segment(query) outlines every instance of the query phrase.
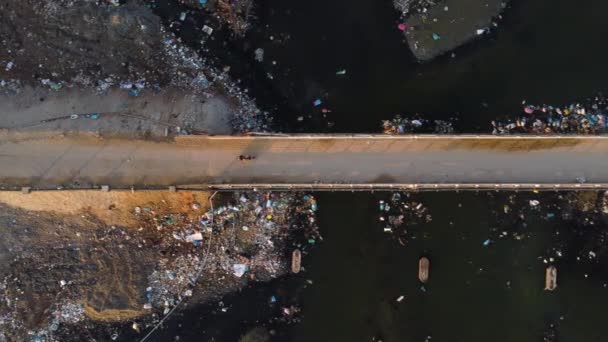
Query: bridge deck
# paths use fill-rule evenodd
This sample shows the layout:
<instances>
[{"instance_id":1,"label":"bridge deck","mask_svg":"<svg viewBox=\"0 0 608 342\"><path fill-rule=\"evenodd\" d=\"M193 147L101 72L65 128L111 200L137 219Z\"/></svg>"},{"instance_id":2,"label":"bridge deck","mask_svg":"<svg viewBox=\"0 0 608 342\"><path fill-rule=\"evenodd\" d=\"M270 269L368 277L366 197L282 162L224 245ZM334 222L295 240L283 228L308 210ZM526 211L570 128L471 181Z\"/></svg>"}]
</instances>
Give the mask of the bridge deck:
<instances>
[{"instance_id":1,"label":"bridge deck","mask_svg":"<svg viewBox=\"0 0 608 342\"><path fill-rule=\"evenodd\" d=\"M105 140L82 137L17 139L3 135L0 139L0 186L12 188L24 186L48 188L107 184L114 188L143 187L164 187L170 185L216 185L220 188L264 186L277 188L308 187L313 184L318 188L359 188L366 189L372 184L386 189L395 186L418 186L422 188L457 188L474 187L479 183L483 188L529 186L535 185L551 187L558 184L568 187L576 187L577 178L584 177L589 185L603 187L608 183L608 139L604 137L468 137L383 136L357 137L342 136L330 137L182 137L173 142L132 141L111 139ZM236 160L240 154L257 156L256 160L244 162Z\"/></svg>"}]
</instances>

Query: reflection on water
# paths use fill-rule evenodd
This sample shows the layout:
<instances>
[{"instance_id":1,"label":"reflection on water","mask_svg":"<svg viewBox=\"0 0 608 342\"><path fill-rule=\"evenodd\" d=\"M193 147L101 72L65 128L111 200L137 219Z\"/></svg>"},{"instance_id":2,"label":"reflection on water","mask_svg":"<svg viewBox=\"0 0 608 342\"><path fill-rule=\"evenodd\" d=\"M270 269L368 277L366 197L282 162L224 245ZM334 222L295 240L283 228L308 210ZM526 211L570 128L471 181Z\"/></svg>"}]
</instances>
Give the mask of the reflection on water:
<instances>
[{"instance_id":1,"label":"reflection on water","mask_svg":"<svg viewBox=\"0 0 608 342\"><path fill-rule=\"evenodd\" d=\"M387 341L423 341L430 336L437 341L541 341L552 323L562 341L600 341L608 332L603 320L603 309L608 302L607 274L602 264L607 258L601 241L604 236L602 214L594 207L582 208L568 202L570 195L551 193L534 194L488 193L428 193L412 195L419 201L425 203L433 221L414 226L405 247L382 230L384 223L379 223L378 201L390 199L388 194L328 194L319 194L321 206L319 222L324 232L325 242L315 255L304 262L315 285L305 293L303 300L304 317L291 338L295 341L371 341L374 336ZM544 291L546 268L551 259L558 270L558 287L554 292ZM418 280L418 261L421 255L428 255L431 263L429 281L424 287ZM588 203L596 203L593 195Z\"/></svg>"}]
</instances>

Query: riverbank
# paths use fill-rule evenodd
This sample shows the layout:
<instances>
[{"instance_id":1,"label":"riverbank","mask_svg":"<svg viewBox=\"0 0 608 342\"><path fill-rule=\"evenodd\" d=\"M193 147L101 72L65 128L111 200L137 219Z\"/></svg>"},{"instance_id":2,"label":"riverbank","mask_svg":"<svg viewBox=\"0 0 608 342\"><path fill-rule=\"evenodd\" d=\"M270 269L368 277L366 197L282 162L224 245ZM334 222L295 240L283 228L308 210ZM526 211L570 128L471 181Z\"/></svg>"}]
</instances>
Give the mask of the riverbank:
<instances>
[{"instance_id":1,"label":"riverbank","mask_svg":"<svg viewBox=\"0 0 608 342\"><path fill-rule=\"evenodd\" d=\"M0 232L3 246L1 275L3 300L0 306L0 337L23 341L28 335L49 341L69 339L75 332L80 336L95 334L106 340L115 340L120 336L115 327L130 321L133 329L142 338L176 310L196 304L215 303L225 295L242 289L252 282L265 282L288 274L292 248L299 248L305 255L319 238L314 218L317 205L314 197L305 194L237 193L230 195L217 195L213 203L209 193L152 191L122 192L39 192L26 195L13 192L0 192Z\"/></svg>"},{"instance_id":2,"label":"riverbank","mask_svg":"<svg viewBox=\"0 0 608 342\"><path fill-rule=\"evenodd\" d=\"M216 68L194 50L186 46L163 26L159 17L141 2L129 1L123 5L92 1L67 1L47 2L10 0L0 13L0 35L3 49L0 55L0 90L4 102L12 102L13 108L8 108L9 122L18 115L23 122L35 122L47 119L48 114L67 116L102 112L107 109L136 111L126 103L126 93L131 97L146 96L140 102L148 103L150 94L167 96L156 100L165 106L155 113L154 104L140 106L135 114L167 121L163 114L175 116L180 127L185 128L189 125L206 132L237 132L269 130L269 115L260 110L249 96L223 71ZM118 123L107 123L107 131L116 130L121 133L133 129L124 126L143 126L140 130L156 133L164 128L150 128L148 123L135 121L122 125ZM173 108L179 91L183 92L184 102L193 101L184 108ZM94 106L90 103L103 97L94 98L96 94L104 95L102 105ZM72 99L71 96L84 94L86 98ZM45 94L45 89L58 92L54 95ZM81 108L86 111L82 113L75 111Z\"/></svg>"}]
</instances>

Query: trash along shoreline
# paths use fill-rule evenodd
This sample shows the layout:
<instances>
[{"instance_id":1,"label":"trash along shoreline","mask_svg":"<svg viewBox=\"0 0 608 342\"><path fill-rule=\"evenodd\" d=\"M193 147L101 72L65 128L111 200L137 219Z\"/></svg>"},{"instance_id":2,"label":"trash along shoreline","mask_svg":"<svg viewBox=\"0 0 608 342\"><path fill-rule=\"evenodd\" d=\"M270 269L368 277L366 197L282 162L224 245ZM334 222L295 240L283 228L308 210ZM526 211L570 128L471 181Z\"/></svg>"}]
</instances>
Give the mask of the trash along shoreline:
<instances>
[{"instance_id":1,"label":"trash along shoreline","mask_svg":"<svg viewBox=\"0 0 608 342\"><path fill-rule=\"evenodd\" d=\"M179 195L182 201L176 205L168 199L134 205L115 202L106 210L123 212L132 223L128 226L106 224L93 213L83 212L82 218L0 206L0 222L15 222L4 226L0 232L9 241L14 241L9 266L2 269L2 285L0 291L4 298L0 306L0 337L10 340L61 341L75 333L85 335L93 332L106 340L117 340L120 336L119 325L107 323L131 321L132 329L141 338L160 324L183 303L189 305L218 301L223 296L258 282L265 282L288 275L292 268L292 255L296 249L300 257L297 270L304 273L308 252L322 241L315 219L317 203L312 195L301 193L240 192L229 194L217 194L209 206L187 193ZM38 248L25 247L30 240L38 240ZM30 232L22 227L36 226L38 231ZM64 222L57 232L55 227L57 220Z\"/></svg>"}]
</instances>

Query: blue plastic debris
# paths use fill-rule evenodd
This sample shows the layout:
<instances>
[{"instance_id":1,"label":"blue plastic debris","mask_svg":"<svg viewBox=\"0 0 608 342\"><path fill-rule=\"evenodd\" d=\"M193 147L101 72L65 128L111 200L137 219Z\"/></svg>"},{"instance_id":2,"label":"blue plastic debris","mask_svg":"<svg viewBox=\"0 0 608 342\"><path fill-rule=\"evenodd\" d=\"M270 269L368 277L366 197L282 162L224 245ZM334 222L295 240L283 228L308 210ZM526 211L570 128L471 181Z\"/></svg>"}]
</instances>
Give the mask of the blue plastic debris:
<instances>
[{"instance_id":1,"label":"blue plastic debris","mask_svg":"<svg viewBox=\"0 0 608 342\"><path fill-rule=\"evenodd\" d=\"M556 217L555 216L555 214L553 213L547 213L547 216L546 216L548 219Z\"/></svg>"},{"instance_id":2,"label":"blue plastic debris","mask_svg":"<svg viewBox=\"0 0 608 342\"><path fill-rule=\"evenodd\" d=\"M139 93L139 90L135 89L131 89L129 92L129 95L133 97L137 97Z\"/></svg>"},{"instance_id":3,"label":"blue plastic debris","mask_svg":"<svg viewBox=\"0 0 608 342\"><path fill-rule=\"evenodd\" d=\"M322 104L322 100L320 99L316 99L313 103L314 106L318 106Z\"/></svg>"},{"instance_id":4,"label":"blue plastic debris","mask_svg":"<svg viewBox=\"0 0 608 342\"><path fill-rule=\"evenodd\" d=\"M435 41L440 39L440 36L438 34L434 33L432 35L433 40L435 40Z\"/></svg>"},{"instance_id":5,"label":"blue plastic debris","mask_svg":"<svg viewBox=\"0 0 608 342\"><path fill-rule=\"evenodd\" d=\"M199 2L202 6L203 5L207 4L208 0L199 0Z\"/></svg>"},{"instance_id":6,"label":"blue plastic debris","mask_svg":"<svg viewBox=\"0 0 608 342\"><path fill-rule=\"evenodd\" d=\"M483 246L486 247L490 245L491 241L490 239L486 239L483 243Z\"/></svg>"},{"instance_id":7,"label":"blue plastic debris","mask_svg":"<svg viewBox=\"0 0 608 342\"><path fill-rule=\"evenodd\" d=\"M270 297L270 303L274 303L277 302L277 299L274 295Z\"/></svg>"},{"instance_id":8,"label":"blue plastic debris","mask_svg":"<svg viewBox=\"0 0 608 342\"><path fill-rule=\"evenodd\" d=\"M94 119L92 120L96 120L98 119L100 115L97 113L93 113L91 114L90 114L89 118Z\"/></svg>"}]
</instances>

